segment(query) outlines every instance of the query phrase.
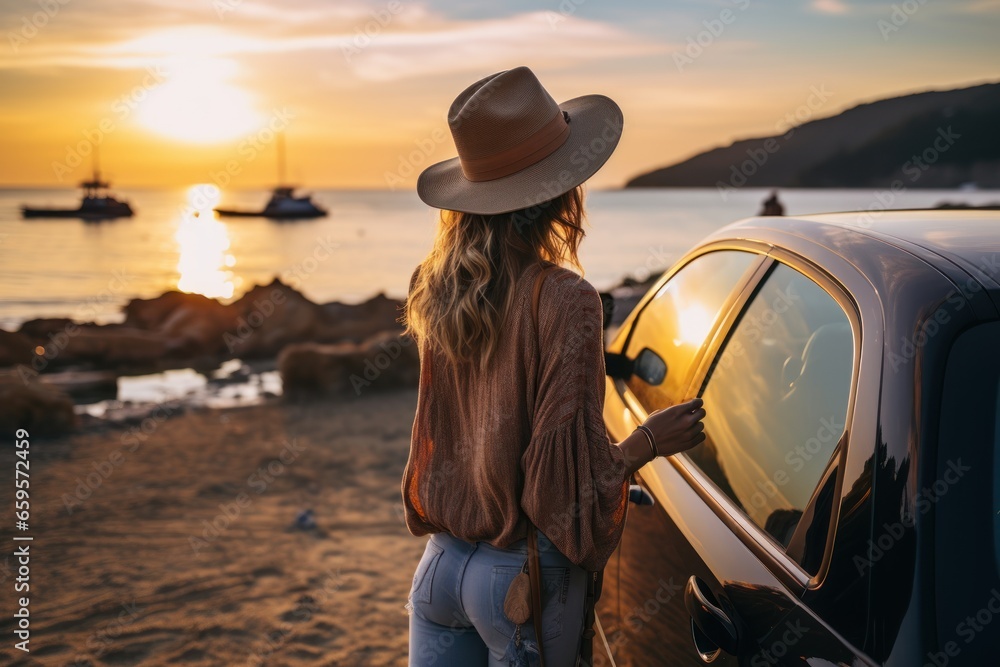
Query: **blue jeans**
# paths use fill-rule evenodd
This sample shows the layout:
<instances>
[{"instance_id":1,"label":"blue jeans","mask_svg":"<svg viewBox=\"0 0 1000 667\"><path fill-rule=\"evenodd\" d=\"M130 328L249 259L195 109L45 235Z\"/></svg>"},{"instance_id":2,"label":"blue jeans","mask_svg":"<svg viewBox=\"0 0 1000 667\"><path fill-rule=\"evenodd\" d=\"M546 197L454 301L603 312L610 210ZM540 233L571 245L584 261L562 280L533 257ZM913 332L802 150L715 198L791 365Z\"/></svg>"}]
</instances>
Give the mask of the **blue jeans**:
<instances>
[{"instance_id":1,"label":"blue jeans","mask_svg":"<svg viewBox=\"0 0 1000 667\"><path fill-rule=\"evenodd\" d=\"M484 542L470 543L446 533L432 533L417 566L408 598L409 624L409 667L445 667L508 666L504 656L511 646L516 626L503 614L503 602L510 583L521 568L527 556L526 540L518 540L506 549L498 549ZM587 572L569 560L539 531L538 538L543 585L542 605L543 649L547 667L574 667L578 653L583 627ZM535 641L534 623L530 620L519 629L522 640ZM532 664L536 664L537 656L532 656Z\"/></svg>"}]
</instances>

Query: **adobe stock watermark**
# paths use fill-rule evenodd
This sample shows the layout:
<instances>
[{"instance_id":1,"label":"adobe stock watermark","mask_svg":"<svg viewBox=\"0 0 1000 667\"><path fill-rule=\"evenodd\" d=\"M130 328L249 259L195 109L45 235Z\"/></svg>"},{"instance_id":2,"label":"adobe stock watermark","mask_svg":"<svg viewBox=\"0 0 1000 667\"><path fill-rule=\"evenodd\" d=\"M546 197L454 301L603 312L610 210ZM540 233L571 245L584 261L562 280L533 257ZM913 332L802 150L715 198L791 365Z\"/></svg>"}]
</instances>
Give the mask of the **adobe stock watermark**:
<instances>
[{"instance_id":1,"label":"adobe stock watermark","mask_svg":"<svg viewBox=\"0 0 1000 667\"><path fill-rule=\"evenodd\" d=\"M971 644L979 635L985 631L1000 614L1000 590L994 588L989 591L990 595L985 604L973 614L969 615L957 624L954 631L957 636L963 639L965 645ZM947 667L953 660L961 654L963 646L956 641L950 640L942 646L940 651L931 651L927 653L927 660L922 667Z\"/></svg>"},{"instance_id":2,"label":"adobe stock watermark","mask_svg":"<svg viewBox=\"0 0 1000 667\"><path fill-rule=\"evenodd\" d=\"M59 330L48 334L48 340L39 346L41 351L36 347L36 353L29 365L19 364L16 368L17 373L22 382L27 385L41 373L63 353L70 344L70 340L82 333L82 327L76 321L88 318L94 319L98 313L98 307L113 303L135 278L121 270L115 270L105 289L95 296L88 297L76 310L70 321Z\"/></svg>"},{"instance_id":3,"label":"adobe stock watermark","mask_svg":"<svg viewBox=\"0 0 1000 667\"><path fill-rule=\"evenodd\" d=\"M341 51L345 60L350 64L354 57L361 54L392 22L396 16L402 12L404 8L403 3L398 0L391 0L383 7L376 10L371 10L369 14L372 18L362 25L355 27L350 41L341 45Z\"/></svg>"},{"instance_id":4,"label":"adobe stock watermark","mask_svg":"<svg viewBox=\"0 0 1000 667\"><path fill-rule=\"evenodd\" d=\"M512 215L512 221L518 232L523 233L525 226L532 224L539 219L545 209L545 204L567 191L571 183L579 179L579 175L589 170L596 162L604 160L609 150L616 146L622 131L621 119L610 118L605 120L600 133L594 136L584 145L574 150L568 157L568 161L575 169L563 169L552 179L544 181L540 184L540 192L535 196L525 198L523 208Z\"/></svg>"},{"instance_id":5,"label":"adobe stock watermark","mask_svg":"<svg viewBox=\"0 0 1000 667\"><path fill-rule=\"evenodd\" d=\"M882 524L883 531L877 538L869 539L867 552L864 556L856 555L852 559L859 575L863 575L866 569L870 568L881 559L906 535L906 531L915 525L917 515L925 514L943 497L947 494L951 487L958 483L972 468L962 463L961 457L953 461L948 459L946 470L939 479L935 480L931 486L922 488L914 498L916 513L904 511L900 521Z\"/></svg>"},{"instance_id":6,"label":"adobe stock watermark","mask_svg":"<svg viewBox=\"0 0 1000 667\"><path fill-rule=\"evenodd\" d=\"M236 353L237 349L247 342L287 300L286 292L280 288L274 288L266 296L255 299L249 312L237 318L235 331L223 333L223 340L230 354ZM301 289L304 279L318 270L320 266L334 257L334 251L340 247L339 243L332 240L330 234L323 237L317 237L312 252L281 273L281 277L289 280L293 289Z\"/></svg>"},{"instance_id":7,"label":"adobe stock watermark","mask_svg":"<svg viewBox=\"0 0 1000 667\"><path fill-rule=\"evenodd\" d=\"M925 318L921 324L912 334L900 338L898 348L889 348L887 358L894 372L898 372L903 366L916 357L917 353L931 341L951 320L953 316L970 304L973 296L983 289L982 283L971 277L969 277L946 295L944 302L929 316ZM976 267L986 275L996 279L1000 274L1000 256L993 254L988 257L981 258Z\"/></svg>"},{"instance_id":8,"label":"adobe stock watermark","mask_svg":"<svg viewBox=\"0 0 1000 667\"><path fill-rule=\"evenodd\" d=\"M329 234L324 237L317 237L315 246L310 254L294 262L291 267L284 270L279 274L281 279L292 288L301 291L303 287L305 279L317 271L321 265L332 259L335 250L340 248L341 244L332 240Z\"/></svg>"},{"instance_id":9,"label":"adobe stock watermark","mask_svg":"<svg viewBox=\"0 0 1000 667\"><path fill-rule=\"evenodd\" d=\"M407 178L413 176L422 165L427 162L441 144L447 142L451 135L442 128L435 128L428 136L414 140L415 148L407 153L400 154L396 170L392 172L386 171L383 176L385 183L390 190L395 191L399 186L404 184Z\"/></svg>"},{"instance_id":10,"label":"adobe stock watermark","mask_svg":"<svg viewBox=\"0 0 1000 667\"><path fill-rule=\"evenodd\" d=\"M561 0L556 11L549 11L545 12L547 22L551 30L556 30L559 24L564 22L570 17L575 14L579 7L586 3L588 0Z\"/></svg>"},{"instance_id":11,"label":"adobe stock watermark","mask_svg":"<svg viewBox=\"0 0 1000 667\"><path fill-rule=\"evenodd\" d=\"M887 42L892 34L898 31L909 22L912 17L920 8L926 4L928 0L904 0L903 2L891 5L892 10L888 18L881 18L875 23L878 29L884 42Z\"/></svg>"},{"instance_id":12,"label":"adobe stock watermark","mask_svg":"<svg viewBox=\"0 0 1000 667\"><path fill-rule=\"evenodd\" d=\"M398 340L384 341L379 343L380 352L376 353L373 358L365 359L363 375L352 373L349 379L356 396L360 396L363 389L370 387L394 361L398 359L405 348L413 345L413 339L409 336L400 336Z\"/></svg>"},{"instance_id":13,"label":"adobe stock watermark","mask_svg":"<svg viewBox=\"0 0 1000 667\"><path fill-rule=\"evenodd\" d=\"M781 634L773 641L762 646L759 651L754 654L750 661L751 667L766 667L781 664L782 660L807 632L807 628L803 626L801 618L794 621L786 620ZM772 631L772 635L778 632L778 629Z\"/></svg>"},{"instance_id":14,"label":"adobe stock watermark","mask_svg":"<svg viewBox=\"0 0 1000 667\"><path fill-rule=\"evenodd\" d=\"M450 133L441 128L435 128L426 137L415 139L413 143L415 148L399 155L396 169L392 172L388 171L384 172L383 178L389 190L395 190L401 185L429 160L440 145L447 142L451 138ZM480 90L476 97L465 105L459 115L450 122L452 132L460 127L468 117L474 113L484 103L493 96L500 85L493 85Z\"/></svg>"},{"instance_id":15,"label":"adobe stock watermark","mask_svg":"<svg viewBox=\"0 0 1000 667\"><path fill-rule=\"evenodd\" d=\"M111 105L111 114L103 118L93 127L82 130L83 138L75 144L70 144L65 147L65 157L63 161L53 161L51 165L54 174L60 182L82 164L85 158L91 155L97 146L101 144L106 136L114 132L141 104L152 90L163 83L169 74L161 65L146 67L146 74L140 83L124 94L115 99Z\"/></svg>"},{"instance_id":16,"label":"adobe stock watermark","mask_svg":"<svg viewBox=\"0 0 1000 667\"><path fill-rule=\"evenodd\" d=\"M106 457L91 461L90 469L86 474L75 478L76 485L71 493L63 493L61 499L68 515L72 515L74 508L81 506L119 469L125 464L128 455L136 452L149 438L178 408L160 404L136 426L132 427L121 436L120 441L122 446L111 451Z\"/></svg>"},{"instance_id":17,"label":"adobe stock watermark","mask_svg":"<svg viewBox=\"0 0 1000 667\"><path fill-rule=\"evenodd\" d=\"M936 135L929 145L918 154L913 154L900 168L903 175L907 177L910 184L916 183L941 157L945 153L963 136L953 131L952 126L937 128ZM895 203L898 195L907 190L907 184L901 177L892 181L889 188L874 192L874 200L857 216L857 223L859 227L868 228L874 224L875 216L871 213L890 209Z\"/></svg>"},{"instance_id":18,"label":"adobe stock watermark","mask_svg":"<svg viewBox=\"0 0 1000 667\"><path fill-rule=\"evenodd\" d=\"M729 369L737 358L741 357L747 350L743 342L756 343L761 340L766 332L778 321L780 316L802 301L802 297L794 288L794 283L789 283L784 289L779 291L771 298L763 312L750 314L749 312L737 326L736 333L727 345L715 366L719 368Z\"/></svg>"},{"instance_id":19,"label":"adobe stock watermark","mask_svg":"<svg viewBox=\"0 0 1000 667\"><path fill-rule=\"evenodd\" d=\"M689 35L686 40L686 45L683 51L674 51L673 56L673 61L679 72L683 72L684 68L692 64L706 52L725 31L726 27L734 23L739 15L729 8L723 8L716 18L702 20L703 29L694 35ZM735 0L734 7L741 12L746 10L750 5L750 0Z\"/></svg>"},{"instance_id":20,"label":"adobe stock watermark","mask_svg":"<svg viewBox=\"0 0 1000 667\"><path fill-rule=\"evenodd\" d=\"M221 170L209 170L208 174L210 182L220 189L227 187L234 177L241 174L244 166L252 162L275 140L279 133L287 129L291 121L297 115L286 107L273 110L266 124L254 133L248 135L238 143L236 152L240 159L231 159L227 161ZM197 209L189 203L181 207L183 215L192 215ZM208 192L200 193L196 192L196 196L205 196ZM210 203L209 199L203 201Z\"/></svg>"},{"instance_id":21,"label":"adobe stock watermark","mask_svg":"<svg viewBox=\"0 0 1000 667\"><path fill-rule=\"evenodd\" d=\"M305 623L311 620L317 611L342 588L344 581L340 567L335 570L328 569L320 587L312 590L312 594L302 595L298 600L295 607L289 612L278 628L267 633L261 643L251 649L246 661L247 666L256 667L267 664L269 658L276 652L286 645L293 636L295 627L293 623Z\"/></svg>"},{"instance_id":22,"label":"adobe stock watermark","mask_svg":"<svg viewBox=\"0 0 1000 667\"><path fill-rule=\"evenodd\" d=\"M835 416L820 418L820 424L815 433L804 442L796 444L794 448L786 453L784 461L788 468L778 468L770 476L754 481L756 489L743 503L759 510L767 507L769 500L779 496L781 487L788 485L795 477L788 472L797 473L804 469L807 464L819 455L824 461L828 460L843 432L845 425Z\"/></svg>"},{"instance_id":23,"label":"adobe stock watermark","mask_svg":"<svg viewBox=\"0 0 1000 667\"><path fill-rule=\"evenodd\" d=\"M773 155L779 152L782 146L794 135L796 127L810 121L834 94L826 88L826 84L810 86L808 95L804 103L787 113L775 123L775 130L782 136L766 138L755 147L748 148L745 152L748 158L739 163L731 165L728 182L716 181L716 187L723 202L728 201L729 195L737 189L747 184L748 180L764 167Z\"/></svg>"},{"instance_id":24,"label":"adobe stock watermark","mask_svg":"<svg viewBox=\"0 0 1000 667\"><path fill-rule=\"evenodd\" d=\"M210 520L201 520L202 530L200 536L196 535L189 536L189 543L194 554L198 555L227 531L229 527L241 517L244 511L251 507L255 497L262 495L301 455L305 447L295 439L286 441L278 455L265 465L261 465L247 477L245 484L249 491L240 491L231 501L218 504L219 512ZM251 495L250 490L256 495Z\"/></svg>"},{"instance_id":25,"label":"adobe stock watermark","mask_svg":"<svg viewBox=\"0 0 1000 667\"><path fill-rule=\"evenodd\" d=\"M122 603L122 609L114 619L106 623L88 637L85 643L86 651L75 656L73 665L91 665L92 661L101 658L123 633L126 627L132 624L139 618L140 609L134 599L129 603Z\"/></svg>"},{"instance_id":26,"label":"adobe stock watermark","mask_svg":"<svg viewBox=\"0 0 1000 667\"><path fill-rule=\"evenodd\" d=\"M681 600L679 596L683 590L683 586L675 582L673 576L666 580L661 577L657 583L657 588L641 604L635 605L623 615L623 625L628 627L631 633L625 632L623 628L605 637L613 654L629 644L633 637L639 634L673 602ZM594 665L598 665L597 658L604 658L597 654Z\"/></svg>"},{"instance_id":27,"label":"adobe stock watermark","mask_svg":"<svg viewBox=\"0 0 1000 667\"><path fill-rule=\"evenodd\" d=\"M40 10L29 15L22 15L21 20L21 27L16 31L8 31L8 39L11 49L16 55L19 51L20 47L38 35L61 10L66 5L72 0L34 0Z\"/></svg>"}]
</instances>

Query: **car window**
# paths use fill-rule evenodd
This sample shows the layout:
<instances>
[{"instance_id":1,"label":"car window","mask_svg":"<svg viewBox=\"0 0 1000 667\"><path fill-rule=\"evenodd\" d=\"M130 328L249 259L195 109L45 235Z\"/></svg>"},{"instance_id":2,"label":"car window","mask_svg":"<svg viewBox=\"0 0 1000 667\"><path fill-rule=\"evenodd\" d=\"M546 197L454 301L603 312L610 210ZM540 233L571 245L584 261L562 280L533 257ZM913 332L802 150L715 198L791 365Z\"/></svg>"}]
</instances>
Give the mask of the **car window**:
<instances>
[{"instance_id":1,"label":"car window","mask_svg":"<svg viewBox=\"0 0 1000 667\"><path fill-rule=\"evenodd\" d=\"M849 318L836 300L815 282L787 265L777 263L741 316L713 364L702 394L706 409L706 441L688 452L689 458L751 519L791 553L790 545L796 546L796 560L803 560L802 534L795 538L796 530L822 480L835 480L831 458L845 429L854 363L854 338ZM825 494L832 495L832 484L824 484ZM820 530L824 544L827 523ZM819 569L814 553L810 563Z\"/></svg>"},{"instance_id":2,"label":"car window","mask_svg":"<svg viewBox=\"0 0 1000 667\"><path fill-rule=\"evenodd\" d=\"M993 503L992 507L996 510L993 514L994 555L996 562L996 572L1000 577L1000 382L998 382L996 408L993 414L994 424L993 485Z\"/></svg>"},{"instance_id":3,"label":"car window","mask_svg":"<svg viewBox=\"0 0 1000 667\"><path fill-rule=\"evenodd\" d=\"M657 292L640 314L632 331L626 354L637 362L636 371L625 383L647 412L673 405L683 398L678 393L683 390L690 366L719 316L724 305L736 286L742 283L749 268L762 257L750 251L724 250L710 252L695 258L673 275Z\"/></svg>"},{"instance_id":4,"label":"car window","mask_svg":"<svg viewBox=\"0 0 1000 667\"><path fill-rule=\"evenodd\" d=\"M934 548L929 563L933 571L933 598L928 594L928 609L933 609L940 645L957 644L962 651L948 660L949 667L977 666L996 663L1000 635L987 629L983 619L990 613L995 621L1000 592L1000 357L997 353L997 342L1000 338L1000 322L994 321L966 328L952 343L942 382L933 377L942 390L936 441L919 444L922 480L911 502L918 533L925 528ZM947 337L940 334L933 342Z\"/></svg>"}]
</instances>

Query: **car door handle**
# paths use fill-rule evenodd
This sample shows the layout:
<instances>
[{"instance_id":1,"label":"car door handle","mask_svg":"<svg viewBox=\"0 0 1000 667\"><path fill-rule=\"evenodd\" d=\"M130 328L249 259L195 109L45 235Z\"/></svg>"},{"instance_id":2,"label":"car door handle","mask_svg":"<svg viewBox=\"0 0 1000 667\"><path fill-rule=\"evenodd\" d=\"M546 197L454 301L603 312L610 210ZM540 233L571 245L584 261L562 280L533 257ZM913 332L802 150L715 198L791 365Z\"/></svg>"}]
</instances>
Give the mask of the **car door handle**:
<instances>
[{"instance_id":1,"label":"car door handle","mask_svg":"<svg viewBox=\"0 0 1000 667\"><path fill-rule=\"evenodd\" d=\"M685 588L685 606L691 617L693 639L699 655L704 662L710 662L716 658L721 650L733 655L737 654L739 642L736 626L726 612L710 601L707 585L695 576L690 576Z\"/></svg>"},{"instance_id":2,"label":"car door handle","mask_svg":"<svg viewBox=\"0 0 1000 667\"><path fill-rule=\"evenodd\" d=\"M653 496L644 488L640 485L634 484L629 486L628 498L630 502L640 506L653 506L655 503Z\"/></svg>"}]
</instances>

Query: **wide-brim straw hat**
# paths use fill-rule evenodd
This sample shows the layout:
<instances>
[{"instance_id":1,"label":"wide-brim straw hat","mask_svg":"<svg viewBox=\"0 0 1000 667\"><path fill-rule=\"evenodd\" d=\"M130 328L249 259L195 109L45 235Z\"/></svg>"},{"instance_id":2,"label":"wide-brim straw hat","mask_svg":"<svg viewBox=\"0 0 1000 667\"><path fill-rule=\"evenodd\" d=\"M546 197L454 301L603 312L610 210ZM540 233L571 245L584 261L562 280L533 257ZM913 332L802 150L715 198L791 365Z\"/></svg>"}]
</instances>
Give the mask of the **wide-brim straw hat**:
<instances>
[{"instance_id":1,"label":"wide-brim straw hat","mask_svg":"<svg viewBox=\"0 0 1000 667\"><path fill-rule=\"evenodd\" d=\"M623 126L623 115L617 104L605 95L593 94L579 97L557 104L529 68L523 66L490 75L471 85L456 98L449 110L448 122L459 156L431 165L420 174L417 184L418 196L428 205L442 209L488 215L527 209L558 196L585 182L603 166L618 144Z\"/></svg>"}]
</instances>

